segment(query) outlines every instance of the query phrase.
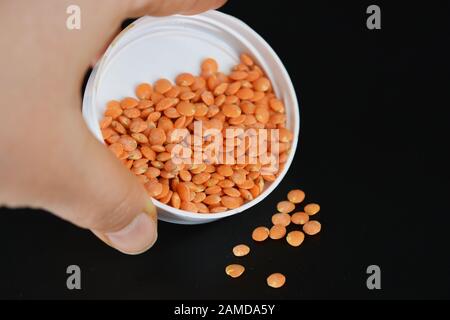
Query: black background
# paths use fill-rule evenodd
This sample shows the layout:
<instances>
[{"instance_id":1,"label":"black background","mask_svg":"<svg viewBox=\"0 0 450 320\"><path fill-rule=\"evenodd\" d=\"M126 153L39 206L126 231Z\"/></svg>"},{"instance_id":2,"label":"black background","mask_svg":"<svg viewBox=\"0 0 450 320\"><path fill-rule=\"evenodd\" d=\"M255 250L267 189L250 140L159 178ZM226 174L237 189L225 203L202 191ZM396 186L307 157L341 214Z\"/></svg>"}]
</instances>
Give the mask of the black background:
<instances>
[{"instance_id":1,"label":"black background","mask_svg":"<svg viewBox=\"0 0 450 320\"><path fill-rule=\"evenodd\" d=\"M449 140L449 119L450 51L448 46L450 31L450 7L448 1L419 3L395 2L293 1L231 1L221 10L243 20L266 39L282 59L293 81L300 103L301 126L299 145L294 162L280 187L261 203L242 214L207 225L187 226L160 223L158 241L153 249L139 256L125 256L100 243L89 231L81 230L47 213L28 210L0 210L0 298L31 298L218 299L381 298L450 298L449 224L450 220L448 156ZM269 224L277 202L294 186L306 190L307 200L319 202L323 208L318 216L323 225L322 234L307 238L301 248L292 248L282 241L268 241L262 244L252 243L250 235L254 226ZM366 267L372 264L380 265L382 273L382 290L369 291L366 287ZM66 266L78 264L82 270L82 290L66 290ZM382 11L382 30L366 29L366 9L369 4L379 4ZM268 274L277 271L287 275L287 284L277 291L266 286L265 279ZM224 266L237 261L242 262L248 270L241 278L232 280L225 275ZM243 258L232 257L231 248L241 242L250 243L252 254Z\"/></svg>"}]
</instances>

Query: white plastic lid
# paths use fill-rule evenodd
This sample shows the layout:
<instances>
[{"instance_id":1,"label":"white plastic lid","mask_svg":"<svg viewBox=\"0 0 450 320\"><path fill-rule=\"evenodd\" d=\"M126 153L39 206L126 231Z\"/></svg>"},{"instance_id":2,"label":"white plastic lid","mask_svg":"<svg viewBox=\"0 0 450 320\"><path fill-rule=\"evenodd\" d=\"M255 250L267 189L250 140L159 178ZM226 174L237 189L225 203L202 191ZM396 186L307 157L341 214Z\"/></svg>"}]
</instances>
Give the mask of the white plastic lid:
<instances>
[{"instance_id":1,"label":"white plastic lid","mask_svg":"<svg viewBox=\"0 0 450 320\"><path fill-rule=\"evenodd\" d=\"M198 223L211 221L240 212L256 204L271 192L281 180L289 167L296 149L299 130L299 112L296 96L290 78L278 56L260 36L240 20L216 11L210 11L196 16L143 17L128 26L112 43L99 63L94 69L88 82L83 103L83 114L90 129L100 141L103 141L98 123L102 119L107 101L114 99L119 100L127 96L134 96L134 89L141 82L152 83L161 78L166 78L172 81L180 72L189 72L195 75L200 74L200 64L206 57L213 57L219 64L219 70L228 73L239 61L239 57L242 52L249 53L261 67L272 82L274 91L285 102L287 118L287 127L295 133L292 148L283 171L275 181L270 184L260 196L236 209L208 215L191 213L173 208L155 200L155 204L164 211L181 213L181 221L162 215L163 220L182 223Z\"/></svg>"}]
</instances>

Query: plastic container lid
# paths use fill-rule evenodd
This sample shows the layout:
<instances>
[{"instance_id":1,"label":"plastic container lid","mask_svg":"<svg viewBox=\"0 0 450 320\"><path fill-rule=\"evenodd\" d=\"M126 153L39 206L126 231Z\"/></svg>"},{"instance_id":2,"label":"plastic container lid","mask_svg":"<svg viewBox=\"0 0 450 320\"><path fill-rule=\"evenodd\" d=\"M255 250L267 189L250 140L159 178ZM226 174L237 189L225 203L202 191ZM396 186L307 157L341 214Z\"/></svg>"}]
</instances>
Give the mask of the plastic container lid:
<instances>
[{"instance_id":1,"label":"plastic container lid","mask_svg":"<svg viewBox=\"0 0 450 320\"><path fill-rule=\"evenodd\" d=\"M219 70L227 72L239 62L239 56L241 52L249 53L261 67L272 82L274 91L284 102L286 108L287 126L294 134L291 151L281 174L255 199L238 208L221 213L207 214L198 214L177 209L154 200L160 219L171 222L186 224L205 223L238 213L254 205L264 199L280 182L291 164L297 144L299 129L299 109L294 89L288 74L279 58L266 42L254 31L240 20L217 11L210 11L194 16L142 17L131 24L116 37L90 75L83 100L83 115L89 128L99 140L103 141L98 123L102 118L107 102L112 99L120 99L127 96L134 96L134 89L141 82L152 83L160 78L166 78L172 81L180 72L200 73L200 64L206 57L213 57L219 64Z\"/></svg>"}]
</instances>

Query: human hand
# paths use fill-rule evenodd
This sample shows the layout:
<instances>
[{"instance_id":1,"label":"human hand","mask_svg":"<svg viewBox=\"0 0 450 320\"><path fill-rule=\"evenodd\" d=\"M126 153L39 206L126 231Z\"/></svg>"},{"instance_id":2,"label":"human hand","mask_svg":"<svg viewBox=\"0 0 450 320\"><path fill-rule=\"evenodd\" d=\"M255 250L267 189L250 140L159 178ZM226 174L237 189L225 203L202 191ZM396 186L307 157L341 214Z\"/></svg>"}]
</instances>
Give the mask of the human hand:
<instances>
[{"instance_id":1,"label":"human hand","mask_svg":"<svg viewBox=\"0 0 450 320\"><path fill-rule=\"evenodd\" d=\"M82 117L80 90L85 72L94 59L103 51L114 37L121 23L125 18L146 15L194 14L221 6L227 0L80 0L17 1L10 0L1 2L0 25L1 60L4 64L0 78L2 93L1 107L3 119L0 129L0 205L15 207L26 206L45 209L78 226L92 230L98 237L111 246L124 253L133 254L144 252L153 245L157 237L157 223L156 210L142 185L88 130ZM82 30L67 30L65 23L67 17L66 8L73 3L81 7Z\"/></svg>"}]
</instances>

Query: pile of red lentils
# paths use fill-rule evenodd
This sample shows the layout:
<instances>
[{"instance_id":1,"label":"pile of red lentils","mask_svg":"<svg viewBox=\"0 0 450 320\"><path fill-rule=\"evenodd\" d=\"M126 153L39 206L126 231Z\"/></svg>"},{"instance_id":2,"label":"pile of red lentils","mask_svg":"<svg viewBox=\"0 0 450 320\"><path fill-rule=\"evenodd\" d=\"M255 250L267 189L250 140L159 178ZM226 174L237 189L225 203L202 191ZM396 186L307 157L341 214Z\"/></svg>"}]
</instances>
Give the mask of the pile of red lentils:
<instances>
[{"instance_id":1,"label":"pile of red lentils","mask_svg":"<svg viewBox=\"0 0 450 320\"><path fill-rule=\"evenodd\" d=\"M286 201L282 201L277 204L277 212L272 217L272 225L270 229L264 226L260 226L254 229L252 233L252 239L257 242L262 242L269 238L276 240L286 238L287 243L294 247L299 247L303 242L305 238L305 234L312 236L318 234L321 229L321 225L319 221L315 220L310 220L310 217L316 215L320 210L320 206L315 203L310 203L304 206L302 211L298 211L291 214L296 209L296 205L301 203L305 198L305 194L301 189L296 189L289 192ZM266 280L269 286L275 288L280 288L286 283L286 276L277 272L269 275ZM226 274L233 278L237 278L243 274L245 270L244 266L240 264L230 264L225 269ZM250 253L250 247L244 244L238 244L233 249L233 254L237 257L243 257ZM301 226L302 230L293 230L288 233L286 228L291 224Z\"/></svg>"},{"instance_id":2,"label":"pile of red lentils","mask_svg":"<svg viewBox=\"0 0 450 320\"><path fill-rule=\"evenodd\" d=\"M189 73L182 73L177 76L174 83L167 79L159 79L153 85L149 83L140 83L135 90L136 97L126 97L119 101L113 100L108 102L104 116L100 123L103 138L108 147L123 164L136 175L145 187L150 196L175 208L198 213L215 213L237 208L245 203L258 197L265 188L265 184L274 181L282 170L290 152L293 134L286 126L285 106L282 101L275 96L271 83L262 70L248 54L242 54L239 63L227 74L220 72L216 60L209 58L204 60L201 65L200 75L196 76ZM231 136L232 144L224 138L223 143L224 153L232 154L231 160L224 163L205 162L177 163L172 156L172 151L180 143L194 152L193 138L183 140L173 134L176 129L184 129L190 134L194 134L194 125L195 121L200 121L205 129L215 129L222 131L232 128L240 129L271 130L278 129L278 149L269 150L277 159L277 171L263 170L274 164L249 153L249 139ZM237 162L238 147L244 143L245 163ZM205 148L210 142L203 138L201 148ZM272 144L268 140L269 149Z\"/></svg>"}]
</instances>

